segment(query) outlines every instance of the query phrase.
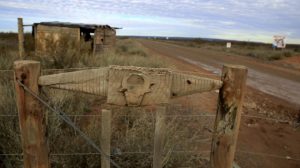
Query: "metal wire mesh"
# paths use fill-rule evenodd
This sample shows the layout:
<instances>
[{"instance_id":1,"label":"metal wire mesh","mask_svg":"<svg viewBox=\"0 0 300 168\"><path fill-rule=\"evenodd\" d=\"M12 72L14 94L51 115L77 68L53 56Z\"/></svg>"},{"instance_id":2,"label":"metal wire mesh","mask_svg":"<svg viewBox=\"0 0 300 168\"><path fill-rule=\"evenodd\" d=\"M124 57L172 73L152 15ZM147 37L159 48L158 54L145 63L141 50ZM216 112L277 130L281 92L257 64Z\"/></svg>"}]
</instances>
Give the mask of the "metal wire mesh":
<instances>
[{"instance_id":1,"label":"metal wire mesh","mask_svg":"<svg viewBox=\"0 0 300 168\"><path fill-rule=\"evenodd\" d=\"M175 165L180 161L182 167L192 167L195 165L205 165L209 156L210 142L213 128L214 112L212 111L203 112L203 109L199 110L199 106L179 104L172 104L169 108L167 115L168 130L166 147L164 155L166 164L171 167ZM113 121L112 156L115 160L123 164L124 167L136 166L145 167L151 165L153 151L153 138L155 117L155 108L142 109L119 108L121 109L114 109ZM50 147L50 157L53 167L58 167L72 163L77 163L78 167L82 166L93 167L100 164L100 153L95 152L80 139L74 130L67 128L66 124L58 120L57 116L52 114L47 115L48 132ZM53 98L54 105L63 109L67 109L68 115L76 125L83 129L83 131L99 145L101 141L100 135L101 113L101 105L104 101L103 99L87 95L52 89L46 89L47 96ZM0 134L0 140L2 144L0 150L0 160L4 161L8 166L15 167L22 167L22 154L18 121L18 117L14 97L14 84L12 81L11 73L5 77L1 76L1 95L11 102L1 100L0 126L2 131ZM294 165L299 165L300 160L297 154L293 155L274 154L265 152L250 151L238 150L236 156L239 164L245 167L262 167L264 164L264 157L273 158L274 162L279 162L283 160L287 160ZM283 122L291 122L287 120L279 120L275 118L268 118L264 116L248 115L241 115L245 119L252 119L278 123ZM141 142L145 144L138 145Z\"/></svg>"}]
</instances>

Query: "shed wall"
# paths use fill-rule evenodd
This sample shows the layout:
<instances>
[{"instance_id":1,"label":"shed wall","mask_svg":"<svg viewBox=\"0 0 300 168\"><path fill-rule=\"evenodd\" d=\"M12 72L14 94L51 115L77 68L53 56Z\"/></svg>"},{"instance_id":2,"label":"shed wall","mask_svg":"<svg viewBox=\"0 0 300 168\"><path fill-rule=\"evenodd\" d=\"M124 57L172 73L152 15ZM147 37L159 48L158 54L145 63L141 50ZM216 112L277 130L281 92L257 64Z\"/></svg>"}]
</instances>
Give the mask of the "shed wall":
<instances>
[{"instance_id":1,"label":"shed wall","mask_svg":"<svg viewBox=\"0 0 300 168\"><path fill-rule=\"evenodd\" d=\"M100 53L107 49L113 48L115 46L116 42L116 30L112 29L104 28L98 28L95 30L94 39L94 53Z\"/></svg>"},{"instance_id":2,"label":"shed wall","mask_svg":"<svg viewBox=\"0 0 300 168\"><path fill-rule=\"evenodd\" d=\"M63 43L69 42L68 43L76 46L73 46L80 50L80 28L73 28L65 27L53 26L37 25L34 30L35 30L35 46L36 54L39 56L45 56L52 52L54 52L50 50L57 49L61 46L65 46L67 45Z\"/></svg>"}]
</instances>

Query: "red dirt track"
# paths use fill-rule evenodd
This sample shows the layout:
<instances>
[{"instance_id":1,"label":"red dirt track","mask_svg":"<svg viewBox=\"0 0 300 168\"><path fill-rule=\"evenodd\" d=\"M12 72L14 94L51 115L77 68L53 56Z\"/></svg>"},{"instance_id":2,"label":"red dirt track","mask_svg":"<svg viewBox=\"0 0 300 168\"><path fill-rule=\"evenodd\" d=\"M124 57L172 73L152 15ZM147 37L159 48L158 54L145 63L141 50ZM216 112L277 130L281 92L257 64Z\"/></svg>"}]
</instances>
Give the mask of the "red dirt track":
<instances>
[{"instance_id":1,"label":"red dirt track","mask_svg":"<svg viewBox=\"0 0 300 168\"><path fill-rule=\"evenodd\" d=\"M300 127L295 125L297 118L300 119L300 71L279 66L275 63L267 63L247 57L238 55L234 55L224 52L211 50L200 48L185 47L170 43L147 40L138 40L142 45L148 49L151 54L157 55L169 64L173 65L176 69L180 70L191 71L197 73L207 73L219 75L223 64L239 64L247 66L249 70L243 112L244 117L242 117L236 156L235 160L241 167L246 168L262 167L269 168L300 168ZM216 106L217 92L204 95L194 94L193 97L186 101L182 98L174 101L183 103L188 102L189 105L198 106L202 110L214 111ZM263 118L273 118L278 120L267 120L256 118L246 117L248 116L259 116Z\"/></svg>"}]
</instances>

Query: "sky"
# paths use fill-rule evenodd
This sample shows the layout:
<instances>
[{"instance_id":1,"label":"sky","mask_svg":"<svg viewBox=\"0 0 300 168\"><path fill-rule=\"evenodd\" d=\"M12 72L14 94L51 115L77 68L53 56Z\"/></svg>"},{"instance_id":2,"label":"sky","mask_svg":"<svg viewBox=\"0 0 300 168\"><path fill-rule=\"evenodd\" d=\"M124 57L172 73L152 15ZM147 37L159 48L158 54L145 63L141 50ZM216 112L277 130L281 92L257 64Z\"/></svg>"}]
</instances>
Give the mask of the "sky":
<instances>
[{"instance_id":1,"label":"sky","mask_svg":"<svg viewBox=\"0 0 300 168\"><path fill-rule=\"evenodd\" d=\"M31 24L36 22L49 21L59 21L81 23L106 24L116 27L122 27L123 29L117 31L118 35L169 36L184 37L196 37L226 39L249 41L255 41L272 43L273 39L273 35L283 35L287 37L287 43L295 43L300 44L300 0L5 0L7 1L0 0L0 31L17 31L17 18L22 16L25 24ZM25 31L32 31L28 27Z\"/></svg>"}]
</instances>

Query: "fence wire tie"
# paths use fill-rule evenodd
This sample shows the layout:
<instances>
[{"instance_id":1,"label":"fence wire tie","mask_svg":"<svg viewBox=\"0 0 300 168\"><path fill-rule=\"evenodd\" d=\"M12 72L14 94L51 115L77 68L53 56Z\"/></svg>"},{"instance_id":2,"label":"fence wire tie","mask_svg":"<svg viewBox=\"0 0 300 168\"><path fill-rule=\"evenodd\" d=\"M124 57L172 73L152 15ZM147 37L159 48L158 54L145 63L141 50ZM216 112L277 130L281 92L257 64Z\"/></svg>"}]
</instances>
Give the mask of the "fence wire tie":
<instances>
[{"instance_id":1,"label":"fence wire tie","mask_svg":"<svg viewBox=\"0 0 300 168\"><path fill-rule=\"evenodd\" d=\"M76 126L71 120L64 112L57 108L55 108L51 106L45 101L35 93L29 88L23 84L20 80L16 80L19 85L23 87L24 90L28 92L28 93L39 101L45 106L53 112L57 114L58 114L59 117L72 127L75 131L79 133L79 134L83 139L100 153L114 165L115 167L120 168L121 168L117 163L110 158L110 156L104 153L101 148L96 145L85 133L80 130L80 128L76 127Z\"/></svg>"}]
</instances>

